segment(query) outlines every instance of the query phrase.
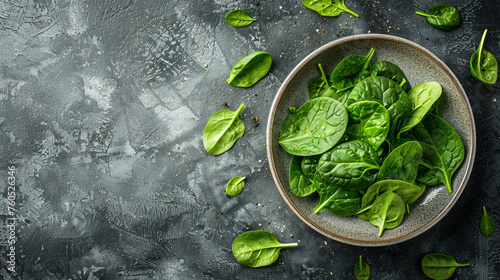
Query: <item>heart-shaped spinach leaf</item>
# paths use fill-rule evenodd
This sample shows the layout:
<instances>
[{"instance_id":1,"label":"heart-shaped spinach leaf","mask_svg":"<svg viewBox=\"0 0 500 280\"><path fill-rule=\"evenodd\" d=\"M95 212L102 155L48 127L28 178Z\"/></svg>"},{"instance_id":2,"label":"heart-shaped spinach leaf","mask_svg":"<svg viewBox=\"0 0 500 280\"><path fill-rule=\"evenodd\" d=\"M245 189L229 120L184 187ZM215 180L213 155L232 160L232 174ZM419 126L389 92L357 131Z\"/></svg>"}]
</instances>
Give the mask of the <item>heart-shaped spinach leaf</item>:
<instances>
[{"instance_id":1,"label":"heart-shaped spinach leaf","mask_svg":"<svg viewBox=\"0 0 500 280\"><path fill-rule=\"evenodd\" d=\"M234 65L231 71L227 80L228 83L234 86L241 87L250 87L256 83L266 75L269 71L272 63L272 59L270 54L266 52L261 51L257 51L250 54L242 59Z\"/></svg>"},{"instance_id":2,"label":"heart-shaped spinach leaf","mask_svg":"<svg viewBox=\"0 0 500 280\"><path fill-rule=\"evenodd\" d=\"M339 91L343 91L349 89L353 87L361 80L371 75L373 70L373 68L371 60L375 51L372 47L367 56L355 55L350 55L344 58L337 66L332 73L330 78L332 82L332 86Z\"/></svg>"},{"instance_id":3,"label":"heart-shaped spinach leaf","mask_svg":"<svg viewBox=\"0 0 500 280\"><path fill-rule=\"evenodd\" d=\"M359 15L350 10L345 6L344 0L302 0L302 3L308 8L313 10L317 12L322 16L327 16L334 17L340 15L340 13L345 12L349 13L357 17Z\"/></svg>"},{"instance_id":4,"label":"heart-shaped spinach leaf","mask_svg":"<svg viewBox=\"0 0 500 280\"><path fill-rule=\"evenodd\" d=\"M245 185L245 181L246 177L236 176L231 179L228 182L226 186L226 194L231 197L235 196L241 193Z\"/></svg>"},{"instance_id":5,"label":"heart-shaped spinach leaf","mask_svg":"<svg viewBox=\"0 0 500 280\"><path fill-rule=\"evenodd\" d=\"M354 274L356 278L356 280L368 280L370 277L370 273L371 273L369 265L365 262L362 261L362 257L360 254L359 258L359 262L354 266Z\"/></svg>"},{"instance_id":6,"label":"heart-shaped spinach leaf","mask_svg":"<svg viewBox=\"0 0 500 280\"><path fill-rule=\"evenodd\" d=\"M250 16L245 10L240 9L236 9L227 13L225 16L225 19L226 23L233 27L242 28L240 27L245 27L249 25L253 22L258 20L251 17Z\"/></svg>"},{"instance_id":7,"label":"heart-shaped spinach leaf","mask_svg":"<svg viewBox=\"0 0 500 280\"><path fill-rule=\"evenodd\" d=\"M406 211L406 204L402 198L398 195L393 192L386 192L376 198L373 204L368 213L368 216L371 223L379 228L378 236L380 237L385 229L391 229L396 227L401 224Z\"/></svg>"},{"instance_id":8,"label":"heart-shaped spinach leaf","mask_svg":"<svg viewBox=\"0 0 500 280\"><path fill-rule=\"evenodd\" d=\"M496 57L492 54L484 49L483 47L487 32L487 29L485 29L482 36L479 46L478 50L473 53L470 60L470 71L472 76L476 79L484 83L489 84L495 84L497 79L498 73L498 63Z\"/></svg>"},{"instance_id":9,"label":"heart-shaped spinach leaf","mask_svg":"<svg viewBox=\"0 0 500 280\"><path fill-rule=\"evenodd\" d=\"M482 234L487 237L491 237L493 234L495 230L495 224L493 218L487 213L486 208L487 207L483 206L483 214L480 220L480 229Z\"/></svg>"},{"instance_id":10,"label":"heart-shaped spinach leaf","mask_svg":"<svg viewBox=\"0 0 500 280\"><path fill-rule=\"evenodd\" d=\"M470 265L469 263L461 264L457 263L454 257L440 253L432 253L424 256L421 263L424 274L428 277L432 279L446 279L450 278L458 267L465 267Z\"/></svg>"},{"instance_id":11,"label":"heart-shaped spinach leaf","mask_svg":"<svg viewBox=\"0 0 500 280\"><path fill-rule=\"evenodd\" d=\"M313 181L320 198L318 205L313 209L314 213L317 213L323 209L328 209L332 212L338 215L345 216L350 216L358 212L360 208L361 204L361 195L358 191L345 189L336 185L325 182L320 174L316 173Z\"/></svg>"},{"instance_id":12,"label":"heart-shaped spinach leaf","mask_svg":"<svg viewBox=\"0 0 500 280\"><path fill-rule=\"evenodd\" d=\"M348 114L350 119L353 123L360 123L363 131L363 140L371 145L376 151L384 142L389 132L390 124L390 118L387 109L380 103L372 101L361 101L352 104L347 107Z\"/></svg>"},{"instance_id":13,"label":"heart-shaped spinach leaf","mask_svg":"<svg viewBox=\"0 0 500 280\"><path fill-rule=\"evenodd\" d=\"M234 144L245 132L245 126L243 122L239 117L239 115L245 104L241 104L239 108L235 111L226 110L222 110L215 113L210 117L203 132L203 143L207 152L212 155L219 155L230 149Z\"/></svg>"},{"instance_id":14,"label":"heart-shaped spinach leaf","mask_svg":"<svg viewBox=\"0 0 500 280\"><path fill-rule=\"evenodd\" d=\"M427 13L418 11L417 10L416 14L426 17L429 23L434 26L442 30L447 31L456 28L460 24L461 20L461 16L458 10L454 6L447 4L441 4L431 7Z\"/></svg>"},{"instance_id":15,"label":"heart-shaped spinach leaf","mask_svg":"<svg viewBox=\"0 0 500 280\"><path fill-rule=\"evenodd\" d=\"M422 158L423 150L418 141L409 141L399 146L390 153L384 161L378 175L378 181L389 179L402 180L410 183L414 183L416 179L420 162Z\"/></svg>"}]
</instances>

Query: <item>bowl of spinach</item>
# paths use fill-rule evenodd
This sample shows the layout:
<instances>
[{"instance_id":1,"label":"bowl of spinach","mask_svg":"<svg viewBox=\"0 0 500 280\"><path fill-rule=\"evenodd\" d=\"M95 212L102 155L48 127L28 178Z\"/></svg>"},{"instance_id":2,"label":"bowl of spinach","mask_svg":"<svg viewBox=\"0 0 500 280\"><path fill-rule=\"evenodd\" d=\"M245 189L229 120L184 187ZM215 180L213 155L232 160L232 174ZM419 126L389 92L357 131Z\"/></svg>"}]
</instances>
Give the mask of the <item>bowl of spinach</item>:
<instances>
[{"instance_id":1,"label":"bowl of spinach","mask_svg":"<svg viewBox=\"0 0 500 280\"><path fill-rule=\"evenodd\" d=\"M448 66L430 51L411 41L396 36L377 34L363 34L345 37L329 43L312 52L295 67L282 84L272 104L267 125L267 153L272 176L283 199L300 220L324 236L343 243L359 246L386 246L406 241L423 233L440 221L451 209L462 193L471 174L476 148L476 135L473 113L466 94L457 78Z\"/></svg>"}]
</instances>

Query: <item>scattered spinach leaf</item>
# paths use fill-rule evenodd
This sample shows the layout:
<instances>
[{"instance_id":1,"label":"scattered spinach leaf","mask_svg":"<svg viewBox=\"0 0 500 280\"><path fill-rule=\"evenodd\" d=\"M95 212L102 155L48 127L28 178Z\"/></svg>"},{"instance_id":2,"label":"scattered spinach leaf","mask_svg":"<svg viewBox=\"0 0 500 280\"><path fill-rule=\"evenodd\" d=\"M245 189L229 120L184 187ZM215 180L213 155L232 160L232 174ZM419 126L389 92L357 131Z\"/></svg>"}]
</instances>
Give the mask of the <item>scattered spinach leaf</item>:
<instances>
[{"instance_id":1,"label":"scattered spinach leaf","mask_svg":"<svg viewBox=\"0 0 500 280\"><path fill-rule=\"evenodd\" d=\"M256 230L243 233L235 239L232 245L232 251L239 263L251 267L259 267L271 265L273 263L278 259L280 251L283 248L298 246L298 243L287 243L285 244L278 242L276 236L270 232L263 230Z\"/></svg>"},{"instance_id":2,"label":"scattered spinach leaf","mask_svg":"<svg viewBox=\"0 0 500 280\"><path fill-rule=\"evenodd\" d=\"M392 229L396 227L401 224L406 211L406 205L403 199L398 195L393 192L386 192L377 197L374 202L368 213L368 216L371 223L379 228L378 236L380 237L385 229Z\"/></svg>"},{"instance_id":3,"label":"scattered spinach leaf","mask_svg":"<svg viewBox=\"0 0 500 280\"><path fill-rule=\"evenodd\" d=\"M312 184L311 180L302 170L301 166L301 162L303 162L304 158L299 156L293 155L291 161L290 165L289 178L289 182L291 190L293 194L299 197L304 197L309 195L313 193L316 189L315 185Z\"/></svg>"},{"instance_id":4,"label":"scattered spinach leaf","mask_svg":"<svg viewBox=\"0 0 500 280\"><path fill-rule=\"evenodd\" d=\"M452 127L441 118L431 114L429 114L416 126L412 130L412 134L419 142L423 149L422 163L428 168L418 174L417 181L430 186L436 185L440 183L444 183L449 193L452 193L451 179L454 173L462 163L465 155L464 146L459 136Z\"/></svg>"},{"instance_id":5,"label":"scattered spinach leaf","mask_svg":"<svg viewBox=\"0 0 500 280\"><path fill-rule=\"evenodd\" d=\"M247 178L245 177L236 176L231 179L228 182L226 186L226 194L231 197L235 196L241 193L245 185L245 181L243 181Z\"/></svg>"},{"instance_id":6,"label":"scattered spinach leaf","mask_svg":"<svg viewBox=\"0 0 500 280\"><path fill-rule=\"evenodd\" d=\"M270 54L266 52L261 51L257 51L250 54L242 59L234 65L231 71L227 80L228 83L234 86L241 87L249 87L255 84L269 72L272 63L272 59Z\"/></svg>"},{"instance_id":7,"label":"scattered spinach leaf","mask_svg":"<svg viewBox=\"0 0 500 280\"><path fill-rule=\"evenodd\" d=\"M230 149L234 144L245 132L245 126L243 122L239 117L239 115L245 104L241 104L239 108L235 111L226 110L222 110L215 113L210 117L203 132L203 141L205 149L210 155L219 155Z\"/></svg>"},{"instance_id":8,"label":"scattered spinach leaf","mask_svg":"<svg viewBox=\"0 0 500 280\"><path fill-rule=\"evenodd\" d=\"M253 22L257 20L258 19L253 18L244 10L240 9L236 9L227 13L225 16L225 19L226 23L233 27L239 28L248 26L249 25Z\"/></svg>"},{"instance_id":9,"label":"scattered spinach leaf","mask_svg":"<svg viewBox=\"0 0 500 280\"><path fill-rule=\"evenodd\" d=\"M360 16L349 9L345 6L344 0L302 0L302 3L308 8L317 12L322 16L329 16L331 17L338 16L340 13L345 12L349 13L356 17Z\"/></svg>"},{"instance_id":10,"label":"scattered spinach leaf","mask_svg":"<svg viewBox=\"0 0 500 280\"><path fill-rule=\"evenodd\" d=\"M480 229L482 234L486 237L490 237L494 234L495 228L495 224L493 218L487 213L486 208L487 207L483 206L483 214L480 220Z\"/></svg>"},{"instance_id":11,"label":"scattered spinach leaf","mask_svg":"<svg viewBox=\"0 0 500 280\"><path fill-rule=\"evenodd\" d=\"M460 24L461 20L461 16L458 10L454 6L447 4L440 4L435 6L431 7L427 13L417 11L416 14L426 17L429 23L434 26L442 30L447 31L456 28Z\"/></svg>"},{"instance_id":12,"label":"scattered spinach leaf","mask_svg":"<svg viewBox=\"0 0 500 280\"><path fill-rule=\"evenodd\" d=\"M288 116L284 121L281 127L278 142L287 152L293 155L308 156L321 154L330 149L340 140L344 133L347 126L348 116L345 107L339 102L331 98L325 97L321 97L310 100L303 105L294 113Z\"/></svg>"},{"instance_id":13,"label":"scattered spinach leaf","mask_svg":"<svg viewBox=\"0 0 500 280\"><path fill-rule=\"evenodd\" d=\"M362 261L362 257L360 254L359 258L359 262L354 266L354 274L356 279L359 280L368 280L370 277L370 273L371 273L369 265L365 262Z\"/></svg>"},{"instance_id":14,"label":"scattered spinach leaf","mask_svg":"<svg viewBox=\"0 0 500 280\"><path fill-rule=\"evenodd\" d=\"M485 29L482 36L479 46L478 50L473 53L470 60L470 71L472 76L476 79L484 83L489 84L495 84L497 79L498 73L498 63L496 57L492 54L484 49L483 47L487 32L487 29Z\"/></svg>"},{"instance_id":15,"label":"scattered spinach leaf","mask_svg":"<svg viewBox=\"0 0 500 280\"><path fill-rule=\"evenodd\" d=\"M424 274L428 277L432 279L447 279L451 277L455 271L457 267L462 267L469 266L469 263L461 264L457 263L454 257L440 253L432 253L424 256L422 260L422 267Z\"/></svg>"}]
</instances>

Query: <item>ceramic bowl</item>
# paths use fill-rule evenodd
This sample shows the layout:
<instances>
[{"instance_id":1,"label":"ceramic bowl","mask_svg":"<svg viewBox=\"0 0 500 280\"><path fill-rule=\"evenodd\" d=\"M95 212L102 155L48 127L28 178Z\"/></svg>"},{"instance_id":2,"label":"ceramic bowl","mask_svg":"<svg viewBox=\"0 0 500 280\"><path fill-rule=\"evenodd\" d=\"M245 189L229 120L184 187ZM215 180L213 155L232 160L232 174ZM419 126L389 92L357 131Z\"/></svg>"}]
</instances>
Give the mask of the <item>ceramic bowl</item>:
<instances>
[{"instance_id":1,"label":"ceramic bowl","mask_svg":"<svg viewBox=\"0 0 500 280\"><path fill-rule=\"evenodd\" d=\"M450 210L457 201L465 188L472 169L475 153L476 140L474 118L467 96L459 81L450 69L441 60L428 50L413 42L396 36L376 34L364 34L345 37L326 44L305 57L291 72L281 86L273 102L269 116L267 130L267 151L271 173L281 195L293 212L307 225L324 236L346 244L369 247L390 245L406 241L423 233L440 221ZM465 147L465 157L463 163L455 173L452 180L453 192L449 194L444 186L428 187L424 195L411 205L411 213L405 217L401 225L392 230L385 230L381 237L377 237L378 229L369 222L355 217L341 217L325 209L316 214L312 212L319 200L317 193L307 197L297 197L291 193L288 176L291 157L278 143L280 127L284 120L289 114L289 108L294 107L298 108L309 100L307 85L310 79L320 75L317 64L321 63L326 73L331 73L337 64L345 57L352 54L366 55L371 47L376 51L371 61L387 60L395 63L402 69L412 86L425 82L434 81L439 82L443 88L442 101L443 118L453 127L461 138Z\"/></svg>"}]
</instances>

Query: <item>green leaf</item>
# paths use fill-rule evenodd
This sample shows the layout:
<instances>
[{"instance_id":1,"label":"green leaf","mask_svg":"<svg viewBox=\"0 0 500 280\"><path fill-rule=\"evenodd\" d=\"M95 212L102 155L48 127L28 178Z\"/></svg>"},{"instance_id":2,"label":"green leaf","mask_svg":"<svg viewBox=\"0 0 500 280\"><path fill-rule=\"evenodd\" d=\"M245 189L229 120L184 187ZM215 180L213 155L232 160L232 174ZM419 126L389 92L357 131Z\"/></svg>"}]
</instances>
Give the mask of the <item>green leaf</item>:
<instances>
[{"instance_id":1,"label":"green leaf","mask_svg":"<svg viewBox=\"0 0 500 280\"><path fill-rule=\"evenodd\" d=\"M337 66L332 73L330 78L332 82L332 86L338 90L338 91L342 91L353 87L361 80L371 75L372 71L372 66L371 60L374 54L375 50L372 48L367 56L355 55L350 55L344 58Z\"/></svg>"},{"instance_id":2,"label":"green leaf","mask_svg":"<svg viewBox=\"0 0 500 280\"><path fill-rule=\"evenodd\" d=\"M268 52L258 51L250 54L242 59L237 63L233 67L231 71L227 80L228 83L234 86L241 87L249 87L255 84L269 72L272 62L271 56Z\"/></svg>"},{"instance_id":3,"label":"green leaf","mask_svg":"<svg viewBox=\"0 0 500 280\"><path fill-rule=\"evenodd\" d=\"M233 27L239 28L248 26L249 25L253 22L257 20L251 17L250 16L245 10L240 9L236 9L227 13L225 16L225 19L226 23Z\"/></svg>"},{"instance_id":4,"label":"green leaf","mask_svg":"<svg viewBox=\"0 0 500 280\"><path fill-rule=\"evenodd\" d=\"M410 141L401 145L392 151L387 157L383 163L378 175L378 180L393 179L405 181L409 183L414 183L416 179L420 162L424 151L418 141Z\"/></svg>"},{"instance_id":5,"label":"green leaf","mask_svg":"<svg viewBox=\"0 0 500 280\"><path fill-rule=\"evenodd\" d=\"M403 71L395 64L391 62L387 61L377 61L374 65L375 70L378 76L382 76L388 78L392 80L397 84L399 85L404 82L403 86L401 86L404 91L407 92L411 89L411 86Z\"/></svg>"},{"instance_id":6,"label":"green leaf","mask_svg":"<svg viewBox=\"0 0 500 280\"><path fill-rule=\"evenodd\" d=\"M321 154L330 149L338 142L344 133L347 126L348 116L345 107L339 102L331 98L323 97L319 97L307 102L294 113L288 116L284 121L281 127L278 142L288 153L295 155L308 156Z\"/></svg>"},{"instance_id":7,"label":"green leaf","mask_svg":"<svg viewBox=\"0 0 500 280\"><path fill-rule=\"evenodd\" d=\"M212 155L219 155L230 149L234 144L245 132L245 126L243 122L239 117L239 115L245 104L241 104L237 111L223 110L214 113L209 119L203 133L203 143L206 151Z\"/></svg>"},{"instance_id":8,"label":"green leaf","mask_svg":"<svg viewBox=\"0 0 500 280\"><path fill-rule=\"evenodd\" d=\"M380 163L377 152L368 144L362 141L354 140L337 145L337 146L331 150L323 154L319 160L317 172L321 175L323 180L328 183L352 190L363 191L376 180L377 174L380 168Z\"/></svg>"},{"instance_id":9,"label":"green leaf","mask_svg":"<svg viewBox=\"0 0 500 280\"><path fill-rule=\"evenodd\" d=\"M299 197L304 197L309 195L313 193L316 189L312 183L310 178L303 172L301 167L301 163L305 158L298 156L293 155L290 165L289 178L290 187L293 194Z\"/></svg>"},{"instance_id":10,"label":"green leaf","mask_svg":"<svg viewBox=\"0 0 500 280\"><path fill-rule=\"evenodd\" d=\"M278 242L274 234L264 230L259 230L253 231L246 232L237 237L232 244L232 250L233 254L239 263L251 267L259 267L271 265L273 263L278 259L280 251L283 248L298 246L298 243L287 243L285 244Z\"/></svg>"},{"instance_id":11,"label":"green leaf","mask_svg":"<svg viewBox=\"0 0 500 280\"><path fill-rule=\"evenodd\" d=\"M487 207L483 206L483 214L480 220L480 229L482 234L486 237L490 237L494 234L495 228L495 224L493 218L487 213L486 208Z\"/></svg>"},{"instance_id":12,"label":"green leaf","mask_svg":"<svg viewBox=\"0 0 500 280\"><path fill-rule=\"evenodd\" d=\"M398 139L402 132L408 131L420 122L431 108L434 103L438 100L442 93L442 88L440 84L436 82L427 82L418 85L412 88L408 94L408 96L413 108L409 116L405 118L404 122L399 130L398 135Z\"/></svg>"},{"instance_id":13,"label":"green leaf","mask_svg":"<svg viewBox=\"0 0 500 280\"><path fill-rule=\"evenodd\" d=\"M315 174L317 170L319 160L321 155L316 155L314 156L310 156L302 157L302 162L301 160L300 166L302 171L309 179L313 180Z\"/></svg>"},{"instance_id":14,"label":"green leaf","mask_svg":"<svg viewBox=\"0 0 500 280\"><path fill-rule=\"evenodd\" d=\"M425 185L423 188L419 186L403 181L399 180L394 180L391 179L387 180L382 180L375 183L368 188L362 198L361 210L356 213L360 214L369 210L372 206L376 199L381 195L388 192L393 192L401 197L406 204L410 204L417 200L422 194L425 189Z\"/></svg>"},{"instance_id":15,"label":"green leaf","mask_svg":"<svg viewBox=\"0 0 500 280\"><path fill-rule=\"evenodd\" d=\"M384 142L389 132L390 124L390 117L386 108L380 103L372 101L362 101L351 104L347 108L348 114L353 123L360 123L363 131L363 140L371 145L376 151Z\"/></svg>"},{"instance_id":16,"label":"green leaf","mask_svg":"<svg viewBox=\"0 0 500 280\"><path fill-rule=\"evenodd\" d=\"M392 229L400 225L402 221L406 211L406 205L403 199L398 195L393 192L386 192L376 198L373 204L368 213L369 219L371 223L379 228L378 236L380 237L382 234L384 229Z\"/></svg>"},{"instance_id":17,"label":"green leaf","mask_svg":"<svg viewBox=\"0 0 500 280\"><path fill-rule=\"evenodd\" d=\"M426 17L429 23L434 26L442 30L447 31L456 28L460 24L461 20L461 16L458 10L454 6L447 4L440 4L435 6L431 7L427 13L417 11L416 14Z\"/></svg>"},{"instance_id":18,"label":"green leaf","mask_svg":"<svg viewBox=\"0 0 500 280\"><path fill-rule=\"evenodd\" d=\"M359 262L354 266L354 274L357 280L368 280L370 277L370 270L369 265L365 262L362 261L362 257L360 254L359 258Z\"/></svg>"},{"instance_id":19,"label":"green leaf","mask_svg":"<svg viewBox=\"0 0 500 280\"><path fill-rule=\"evenodd\" d=\"M302 0L302 3L308 8L313 10L317 12L322 16L327 16L334 17L340 15L340 13L345 12L350 13L356 17L360 16L349 9L344 5L344 0Z\"/></svg>"},{"instance_id":20,"label":"green leaf","mask_svg":"<svg viewBox=\"0 0 500 280\"><path fill-rule=\"evenodd\" d=\"M319 173L316 173L314 180L314 184L318 193L320 197L320 200L318 204L312 212L317 213L323 209L327 209L334 213L338 215L345 216L350 216L358 212L360 208L361 204L361 196L359 192L354 190L348 190L340 187L333 184L327 183L324 181Z\"/></svg>"},{"instance_id":21,"label":"green leaf","mask_svg":"<svg viewBox=\"0 0 500 280\"><path fill-rule=\"evenodd\" d=\"M443 279L447 279L451 277L455 271L457 267L462 267L469 266L469 263L463 264L457 263L454 257L440 253L432 253L424 256L422 260L422 269L425 275L430 278L438 280Z\"/></svg>"},{"instance_id":22,"label":"green leaf","mask_svg":"<svg viewBox=\"0 0 500 280\"><path fill-rule=\"evenodd\" d=\"M495 56L489 52L483 49L483 47L487 32L487 29L485 29L482 36L479 46L478 50L473 53L470 60L470 71L472 76L476 79L484 83L489 84L495 84L497 79L498 73L498 64L497 60Z\"/></svg>"},{"instance_id":23,"label":"green leaf","mask_svg":"<svg viewBox=\"0 0 500 280\"><path fill-rule=\"evenodd\" d=\"M226 194L231 197L235 196L241 193L245 185L245 181L243 181L247 178L245 177L236 176L231 179L228 182L226 186Z\"/></svg>"},{"instance_id":24,"label":"green leaf","mask_svg":"<svg viewBox=\"0 0 500 280\"><path fill-rule=\"evenodd\" d=\"M431 187L440 183L444 183L449 193L452 193L451 179L454 173L464 160L465 153L463 144L459 136L452 127L441 118L428 113L424 120L412 129L412 134L419 142L423 149L422 163L428 168L419 174L416 180Z\"/></svg>"}]
</instances>

